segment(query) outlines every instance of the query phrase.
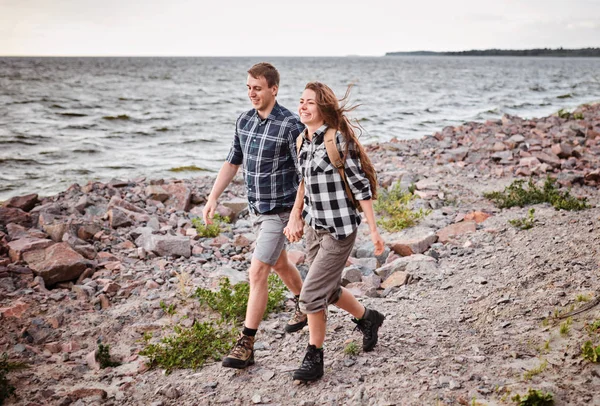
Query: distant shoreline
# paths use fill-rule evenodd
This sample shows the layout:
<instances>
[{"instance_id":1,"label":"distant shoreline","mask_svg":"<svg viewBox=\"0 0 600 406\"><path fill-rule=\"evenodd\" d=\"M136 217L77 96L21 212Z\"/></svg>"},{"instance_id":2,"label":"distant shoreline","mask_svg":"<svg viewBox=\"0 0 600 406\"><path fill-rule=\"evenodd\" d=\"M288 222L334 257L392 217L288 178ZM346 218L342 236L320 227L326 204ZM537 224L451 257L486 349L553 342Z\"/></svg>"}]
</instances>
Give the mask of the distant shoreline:
<instances>
[{"instance_id":1,"label":"distant shoreline","mask_svg":"<svg viewBox=\"0 0 600 406\"><path fill-rule=\"evenodd\" d=\"M402 52L388 52L383 56L471 56L511 56L534 57L600 57L600 48L565 49L561 48L556 49L542 48L540 49L512 50L497 49L475 50L447 52L424 51Z\"/></svg>"}]
</instances>

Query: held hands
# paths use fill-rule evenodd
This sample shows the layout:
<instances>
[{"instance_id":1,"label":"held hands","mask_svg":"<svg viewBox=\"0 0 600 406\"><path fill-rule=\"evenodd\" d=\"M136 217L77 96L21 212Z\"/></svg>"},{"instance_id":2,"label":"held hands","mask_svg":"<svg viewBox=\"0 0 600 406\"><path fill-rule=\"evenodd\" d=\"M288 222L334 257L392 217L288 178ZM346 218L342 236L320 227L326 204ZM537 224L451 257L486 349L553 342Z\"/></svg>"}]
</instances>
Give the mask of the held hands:
<instances>
[{"instance_id":1,"label":"held hands","mask_svg":"<svg viewBox=\"0 0 600 406\"><path fill-rule=\"evenodd\" d=\"M292 243L300 241L302 237L303 233L304 222L303 222L302 218L297 216L291 215L287 225L284 229L283 233L288 239Z\"/></svg>"},{"instance_id":2,"label":"held hands","mask_svg":"<svg viewBox=\"0 0 600 406\"><path fill-rule=\"evenodd\" d=\"M371 232L371 238L375 248L374 253L376 256L380 255L384 252L385 244L384 240L382 238L377 230L375 230Z\"/></svg>"},{"instance_id":3,"label":"held hands","mask_svg":"<svg viewBox=\"0 0 600 406\"><path fill-rule=\"evenodd\" d=\"M203 220L206 225L209 225L213 223L212 219L213 219L216 209L217 205L216 201L210 200L208 200L202 212L203 216Z\"/></svg>"}]
</instances>

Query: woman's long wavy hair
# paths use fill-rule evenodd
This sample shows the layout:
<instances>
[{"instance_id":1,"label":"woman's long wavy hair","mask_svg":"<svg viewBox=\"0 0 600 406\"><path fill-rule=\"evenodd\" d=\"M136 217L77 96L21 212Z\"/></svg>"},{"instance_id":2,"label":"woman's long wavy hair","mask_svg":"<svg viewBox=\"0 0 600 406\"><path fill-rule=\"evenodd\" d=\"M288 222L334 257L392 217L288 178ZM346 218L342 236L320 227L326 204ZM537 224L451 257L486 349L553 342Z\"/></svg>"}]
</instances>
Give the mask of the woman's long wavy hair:
<instances>
[{"instance_id":1,"label":"woman's long wavy hair","mask_svg":"<svg viewBox=\"0 0 600 406\"><path fill-rule=\"evenodd\" d=\"M370 182L372 196L373 200L377 198L377 191L376 172L363 147L359 141L358 136L362 135L362 129L358 123L352 123L346 114L356 109L359 105L348 106L349 96L353 85L349 85L343 98L338 100L331 88L324 84L319 82L310 82L304 87L315 92L315 101L325 124L340 131L345 138L346 142L344 157L346 157L350 146L353 145L360 159L362 169Z\"/></svg>"}]
</instances>

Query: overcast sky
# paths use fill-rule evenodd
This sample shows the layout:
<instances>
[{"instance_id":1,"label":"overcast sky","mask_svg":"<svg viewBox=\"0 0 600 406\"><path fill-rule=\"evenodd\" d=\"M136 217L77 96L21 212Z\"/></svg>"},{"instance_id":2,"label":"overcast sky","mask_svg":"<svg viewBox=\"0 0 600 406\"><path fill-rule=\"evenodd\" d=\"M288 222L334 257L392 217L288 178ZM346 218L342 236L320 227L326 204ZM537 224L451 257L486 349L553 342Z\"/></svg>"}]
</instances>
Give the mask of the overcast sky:
<instances>
[{"instance_id":1,"label":"overcast sky","mask_svg":"<svg viewBox=\"0 0 600 406\"><path fill-rule=\"evenodd\" d=\"M446 51L489 48L520 49L539 47L563 48L600 47L600 0L303 0L299 1L269 0L0 0L0 55L121 55L162 56L295 56L382 55L387 52L423 50Z\"/></svg>"}]
</instances>

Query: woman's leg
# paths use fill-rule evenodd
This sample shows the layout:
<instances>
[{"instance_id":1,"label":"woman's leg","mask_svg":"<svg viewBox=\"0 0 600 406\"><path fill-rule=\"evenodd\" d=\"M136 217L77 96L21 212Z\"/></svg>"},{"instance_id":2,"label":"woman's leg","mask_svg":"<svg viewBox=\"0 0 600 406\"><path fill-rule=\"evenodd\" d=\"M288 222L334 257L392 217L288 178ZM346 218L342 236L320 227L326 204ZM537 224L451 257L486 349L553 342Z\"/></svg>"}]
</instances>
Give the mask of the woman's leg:
<instances>
[{"instance_id":1,"label":"woman's leg","mask_svg":"<svg viewBox=\"0 0 600 406\"><path fill-rule=\"evenodd\" d=\"M344 288L341 288L341 293L339 298L335 305L340 308L348 312L357 319L361 319L365 313L365 308L353 295L350 291Z\"/></svg>"},{"instance_id":2,"label":"woman's leg","mask_svg":"<svg viewBox=\"0 0 600 406\"><path fill-rule=\"evenodd\" d=\"M321 348L323 345L325 337L326 329L325 311L324 310L314 313L308 314L309 338L309 344L313 345L317 348Z\"/></svg>"}]
</instances>

